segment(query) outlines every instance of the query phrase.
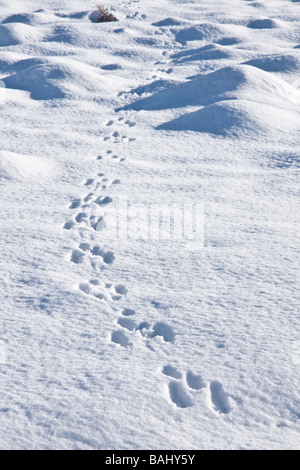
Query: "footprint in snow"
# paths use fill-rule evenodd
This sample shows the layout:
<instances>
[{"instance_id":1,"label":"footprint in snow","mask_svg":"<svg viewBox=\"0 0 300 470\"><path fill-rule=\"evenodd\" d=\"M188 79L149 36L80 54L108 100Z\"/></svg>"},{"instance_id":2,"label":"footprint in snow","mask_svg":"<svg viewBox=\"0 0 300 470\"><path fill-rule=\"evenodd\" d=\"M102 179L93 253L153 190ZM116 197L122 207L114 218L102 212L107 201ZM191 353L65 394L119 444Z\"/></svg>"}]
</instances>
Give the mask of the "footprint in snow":
<instances>
[{"instance_id":1,"label":"footprint in snow","mask_svg":"<svg viewBox=\"0 0 300 470\"><path fill-rule=\"evenodd\" d=\"M123 156L122 158L117 155L113 155L112 158L113 160L117 160L117 161L121 162L125 161L125 159Z\"/></svg>"},{"instance_id":2,"label":"footprint in snow","mask_svg":"<svg viewBox=\"0 0 300 470\"><path fill-rule=\"evenodd\" d=\"M127 289L123 284L119 284L114 287L115 294L112 294L112 300L119 300L128 293Z\"/></svg>"},{"instance_id":3,"label":"footprint in snow","mask_svg":"<svg viewBox=\"0 0 300 470\"><path fill-rule=\"evenodd\" d=\"M117 184L116 181L120 183L120 180L116 180L110 181L109 181L108 177L107 179L103 173L99 173L95 184L93 190L89 192L86 196L83 197L83 202L86 204L81 207L85 208L93 202L99 203L98 202L98 200L94 201L93 198L95 197L95 193L99 190L106 190L112 186L112 185ZM80 198L74 203L72 203L71 209L75 208L80 206L81 202ZM89 180L94 182L92 183L95 183L95 179L91 180L93 179ZM77 206L77 202L78 200L79 204ZM103 200L103 195L102 198Z\"/></svg>"},{"instance_id":4,"label":"footprint in snow","mask_svg":"<svg viewBox=\"0 0 300 470\"><path fill-rule=\"evenodd\" d=\"M107 196L101 196L97 198L94 202L100 206L105 206L113 202L113 199L111 197Z\"/></svg>"},{"instance_id":5,"label":"footprint in snow","mask_svg":"<svg viewBox=\"0 0 300 470\"><path fill-rule=\"evenodd\" d=\"M85 252L91 251L91 247L89 243L85 242L84 242L79 245L79 249Z\"/></svg>"},{"instance_id":6,"label":"footprint in snow","mask_svg":"<svg viewBox=\"0 0 300 470\"><path fill-rule=\"evenodd\" d=\"M136 138L130 137L126 136L128 135L123 135L117 131L115 131L109 136L105 136L103 139L103 141L108 142L119 143L123 143L132 142L136 140ZM133 127L132 125L131 127Z\"/></svg>"},{"instance_id":7,"label":"footprint in snow","mask_svg":"<svg viewBox=\"0 0 300 470\"><path fill-rule=\"evenodd\" d=\"M188 371L186 375L186 380L187 384L190 388L195 390L199 390L205 387L206 385L201 376L193 373L194 372Z\"/></svg>"},{"instance_id":8,"label":"footprint in snow","mask_svg":"<svg viewBox=\"0 0 300 470\"><path fill-rule=\"evenodd\" d=\"M75 218L75 221L80 224L80 223L85 222L86 222L88 218L88 214L84 212L80 212L80 214L79 212Z\"/></svg>"},{"instance_id":9,"label":"footprint in snow","mask_svg":"<svg viewBox=\"0 0 300 470\"><path fill-rule=\"evenodd\" d=\"M118 155L114 154L113 153L111 150L107 150L109 151L106 151L106 155L111 158L115 161L117 160L117 161L121 162L125 161L125 158L123 157L119 157ZM103 158L102 154L101 156L100 154L97 158L97 160L102 160Z\"/></svg>"},{"instance_id":10,"label":"footprint in snow","mask_svg":"<svg viewBox=\"0 0 300 470\"><path fill-rule=\"evenodd\" d=\"M130 331L134 331L136 329L136 325L134 321L130 318L122 316L122 317L119 318L117 322L119 323L117 324L121 326L121 327Z\"/></svg>"},{"instance_id":11,"label":"footprint in snow","mask_svg":"<svg viewBox=\"0 0 300 470\"><path fill-rule=\"evenodd\" d=\"M90 186L96 181L92 178L89 179L88 178L84 184L86 186Z\"/></svg>"},{"instance_id":12,"label":"footprint in snow","mask_svg":"<svg viewBox=\"0 0 300 470\"><path fill-rule=\"evenodd\" d=\"M106 283L105 286L105 287L107 290L111 300L116 301L118 301L125 297L127 293L128 292L126 287L122 284L117 284L116 286L112 286L114 285L110 283Z\"/></svg>"},{"instance_id":13,"label":"footprint in snow","mask_svg":"<svg viewBox=\"0 0 300 470\"><path fill-rule=\"evenodd\" d=\"M193 404L191 399L184 387L180 382L172 381L169 384L169 393L171 401L178 407L181 408L186 408L192 406Z\"/></svg>"},{"instance_id":14,"label":"footprint in snow","mask_svg":"<svg viewBox=\"0 0 300 470\"><path fill-rule=\"evenodd\" d=\"M124 122L126 123L125 124L130 127L132 127L136 126L136 122L128 120Z\"/></svg>"},{"instance_id":15,"label":"footprint in snow","mask_svg":"<svg viewBox=\"0 0 300 470\"><path fill-rule=\"evenodd\" d=\"M70 210L75 209L79 207L80 207L80 206L82 202L80 201L82 200L78 198L78 199L73 200L73 201L69 207Z\"/></svg>"},{"instance_id":16,"label":"footprint in snow","mask_svg":"<svg viewBox=\"0 0 300 470\"><path fill-rule=\"evenodd\" d=\"M76 225L74 221L70 220L71 221L68 221L65 223L63 228L66 230L70 230Z\"/></svg>"},{"instance_id":17,"label":"footprint in snow","mask_svg":"<svg viewBox=\"0 0 300 470\"><path fill-rule=\"evenodd\" d=\"M124 308L122 312L122 315L126 317L135 315L136 313L133 309L125 308Z\"/></svg>"},{"instance_id":18,"label":"footprint in snow","mask_svg":"<svg viewBox=\"0 0 300 470\"><path fill-rule=\"evenodd\" d=\"M156 322L153 328L153 331L150 336L152 338L159 336L163 338L165 342L169 342L173 343L175 339L175 334L172 328L168 325L163 322Z\"/></svg>"},{"instance_id":19,"label":"footprint in snow","mask_svg":"<svg viewBox=\"0 0 300 470\"><path fill-rule=\"evenodd\" d=\"M71 257L71 261L76 264L82 264L84 260L84 252L78 249L76 249L72 251Z\"/></svg>"},{"instance_id":20,"label":"footprint in snow","mask_svg":"<svg viewBox=\"0 0 300 470\"><path fill-rule=\"evenodd\" d=\"M115 330L117 331L112 332L111 337L111 341L114 343L118 344L123 347L126 348L132 346L132 342L131 344L128 338L123 331L119 330Z\"/></svg>"},{"instance_id":21,"label":"footprint in snow","mask_svg":"<svg viewBox=\"0 0 300 470\"><path fill-rule=\"evenodd\" d=\"M101 286L99 281L97 279L95 280L93 279L88 282L84 282L80 283L79 288L79 289L82 293L86 295L95 297L98 300L105 300L105 301L109 300L106 294L105 293L105 287Z\"/></svg>"},{"instance_id":22,"label":"footprint in snow","mask_svg":"<svg viewBox=\"0 0 300 470\"><path fill-rule=\"evenodd\" d=\"M91 254L94 256L100 256L105 264L113 264L114 260L115 260L115 256L113 252L109 251L106 252L102 250L99 246L94 246L91 250Z\"/></svg>"},{"instance_id":23,"label":"footprint in snow","mask_svg":"<svg viewBox=\"0 0 300 470\"><path fill-rule=\"evenodd\" d=\"M139 13L141 12L136 11L134 14L130 14L126 15L126 19L140 19L138 20L146 19L147 17L147 15L143 14Z\"/></svg>"},{"instance_id":24,"label":"footprint in snow","mask_svg":"<svg viewBox=\"0 0 300 470\"><path fill-rule=\"evenodd\" d=\"M91 192L89 193L83 198L84 204L85 202L84 206L81 207L85 208L88 207L90 203L91 203L94 196L94 192Z\"/></svg>"},{"instance_id":25,"label":"footprint in snow","mask_svg":"<svg viewBox=\"0 0 300 470\"><path fill-rule=\"evenodd\" d=\"M165 375L171 377L175 379L180 379L182 378L182 374L179 370L174 367L170 365L167 365L163 367L162 372Z\"/></svg>"},{"instance_id":26,"label":"footprint in snow","mask_svg":"<svg viewBox=\"0 0 300 470\"><path fill-rule=\"evenodd\" d=\"M161 337L165 342L169 342L174 343L175 339L175 334L173 330L170 326L163 322L156 322L153 327L152 327L150 323L146 321L142 321L136 328L136 330L139 330L142 336L148 339L152 339L156 337Z\"/></svg>"},{"instance_id":27,"label":"footprint in snow","mask_svg":"<svg viewBox=\"0 0 300 470\"><path fill-rule=\"evenodd\" d=\"M218 412L223 414L227 414L229 413L231 408L230 405L228 397L223 388L223 385L218 381L216 380L210 383L210 399L214 410Z\"/></svg>"},{"instance_id":28,"label":"footprint in snow","mask_svg":"<svg viewBox=\"0 0 300 470\"><path fill-rule=\"evenodd\" d=\"M187 372L185 378L185 382L182 381L183 375L176 367L169 365L163 366L162 373L165 375L173 379L169 383L169 395L170 399L177 407L182 408L186 408L192 406L193 402L191 397L187 389L198 391L205 387L206 385L201 376L194 373L190 371Z\"/></svg>"},{"instance_id":29,"label":"footprint in snow","mask_svg":"<svg viewBox=\"0 0 300 470\"><path fill-rule=\"evenodd\" d=\"M122 316L118 318L117 322L119 326L127 330L132 332L137 330L147 341L147 347L153 350L150 340L156 337L160 337L166 342L174 342L175 338L175 334L172 328L168 325L162 322L156 322L152 328L150 323L146 321L143 321L138 324L131 318L137 313L132 309L124 308L122 312ZM123 291L123 288L120 289L120 284L113 289L119 294L117 297L113 295L112 298L114 300L119 300Z\"/></svg>"},{"instance_id":30,"label":"footprint in snow","mask_svg":"<svg viewBox=\"0 0 300 470\"><path fill-rule=\"evenodd\" d=\"M90 295L92 292L92 288L90 284L86 282L84 282L79 285L79 287L80 291L87 295Z\"/></svg>"}]
</instances>

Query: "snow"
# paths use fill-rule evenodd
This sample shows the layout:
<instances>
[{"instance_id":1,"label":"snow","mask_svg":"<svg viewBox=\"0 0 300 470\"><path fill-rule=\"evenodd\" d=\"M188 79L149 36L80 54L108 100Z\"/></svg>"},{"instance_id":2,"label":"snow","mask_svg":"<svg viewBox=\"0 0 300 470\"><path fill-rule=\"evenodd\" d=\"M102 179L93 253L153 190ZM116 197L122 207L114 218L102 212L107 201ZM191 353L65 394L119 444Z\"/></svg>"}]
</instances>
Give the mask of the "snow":
<instances>
[{"instance_id":1,"label":"snow","mask_svg":"<svg viewBox=\"0 0 300 470\"><path fill-rule=\"evenodd\" d=\"M118 22L98 23L94 2L44 0L0 1L0 99L1 113L0 184L1 190L0 449L298 449L300 405L299 392L299 199L300 7L298 1L190 0L118 0L104 5L115 10Z\"/></svg>"}]
</instances>

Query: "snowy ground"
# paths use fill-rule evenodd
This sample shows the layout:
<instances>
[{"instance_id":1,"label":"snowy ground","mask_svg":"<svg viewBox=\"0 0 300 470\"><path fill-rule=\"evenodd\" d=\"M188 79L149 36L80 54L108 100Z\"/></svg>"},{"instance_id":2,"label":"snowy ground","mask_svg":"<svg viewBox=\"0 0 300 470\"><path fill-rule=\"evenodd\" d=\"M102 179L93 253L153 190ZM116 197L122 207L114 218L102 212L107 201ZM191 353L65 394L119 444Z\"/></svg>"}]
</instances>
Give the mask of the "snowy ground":
<instances>
[{"instance_id":1,"label":"snowy ground","mask_svg":"<svg viewBox=\"0 0 300 470\"><path fill-rule=\"evenodd\" d=\"M299 449L299 384L300 356L298 299L299 263L298 216L300 101L300 5L298 0L263 0L259 2L239 0L131 0L104 4L114 7L119 21L102 24L91 22L95 2L74 0L64 1L0 0L0 80L1 128L0 183L1 189L0 448L7 449ZM168 239L180 226L184 214L188 222L197 220L198 232L190 239L182 233L175 239ZM155 222L154 212L176 208L169 227L164 219Z\"/></svg>"}]
</instances>

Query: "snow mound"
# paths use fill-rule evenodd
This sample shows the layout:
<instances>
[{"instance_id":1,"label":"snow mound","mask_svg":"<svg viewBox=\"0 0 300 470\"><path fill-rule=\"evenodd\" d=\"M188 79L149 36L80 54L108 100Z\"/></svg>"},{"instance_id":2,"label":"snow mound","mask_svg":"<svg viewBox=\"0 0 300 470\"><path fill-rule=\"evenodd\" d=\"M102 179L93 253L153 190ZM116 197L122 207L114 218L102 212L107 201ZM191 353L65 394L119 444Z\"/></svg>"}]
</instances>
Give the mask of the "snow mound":
<instances>
[{"instance_id":1,"label":"snow mound","mask_svg":"<svg viewBox=\"0 0 300 470\"><path fill-rule=\"evenodd\" d=\"M55 20L56 14L49 10L40 9L32 13L15 13L9 16L2 21L2 24L9 24L16 23L28 25L39 25L43 23L48 23L51 21Z\"/></svg>"},{"instance_id":2,"label":"snow mound","mask_svg":"<svg viewBox=\"0 0 300 470\"><path fill-rule=\"evenodd\" d=\"M16 73L29 68L36 65L40 65L44 64L43 59L35 58L23 58L23 56L14 54L10 56L9 55L7 56L6 65L6 70L11 73ZM18 59L20 60L15 60Z\"/></svg>"},{"instance_id":3,"label":"snow mound","mask_svg":"<svg viewBox=\"0 0 300 470\"><path fill-rule=\"evenodd\" d=\"M35 16L32 14L26 13L22 13L24 14L15 14L11 15L2 21L2 24L19 23L27 24L28 25L32 25L35 21Z\"/></svg>"},{"instance_id":4,"label":"snow mound","mask_svg":"<svg viewBox=\"0 0 300 470\"><path fill-rule=\"evenodd\" d=\"M0 180L24 182L22 181L35 180L36 182L54 177L54 167L52 162L45 158L31 155L27 155L4 151L0 151Z\"/></svg>"},{"instance_id":5,"label":"snow mound","mask_svg":"<svg viewBox=\"0 0 300 470\"><path fill-rule=\"evenodd\" d=\"M38 100L58 99L66 97L75 97L80 98L92 92L95 96L99 91L99 87L103 92L103 76L101 83L101 78L94 68L76 61L59 58L55 59L42 59L40 63L27 67L3 79L7 88L23 90L30 92L31 98ZM109 84L107 83L107 93L109 90Z\"/></svg>"},{"instance_id":6,"label":"snow mound","mask_svg":"<svg viewBox=\"0 0 300 470\"><path fill-rule=\"evenodd\" d=\"M198 48L180 52L173 55L172 58L177 60L175 61L179 63L201 60L216 60L228 58L231 56L228 51L224 50L224 48L215 44L208 44L208 45Z\"/></svg>"},{"instance_id":7,"label":"snow mound","mask_svg":"<svg viewBox=\"0 0 300 470\"><path fill-rule=\"evenodd\" d=\"M265 135L268 133L280 133L300 131L299 118L298 114L263 104L258 104L245 100L231 100L217 103L210 105L195 112L186 114L176 119L161 125L156 129L178 131L192 131L203 132L222 136L241 137L248 137L253 138L259 135Z\"/></svg>"},{"instance_id":8,"label":"snow mound","mask_svg":"<svg viewBox=\"0 0 300 470\"><path fill-rule=\"evenodd\" d=\"M187 82L179 84L158 92L151 96L130 104L122 109L149 110L157 110L190 106L205 106L222 100L235 99L244 99L273 104L276 101L280 100L284 103L288 101L295 104L300 102L300 93L295 88L279 78L275 76L271 76L266 72L250 65L237 65L223 68L205 75L200 75L193 79Z\"/></svg>"},{"instance_id":9,"label":"snow mound","mask_svg":"<svg viewBox=\"0 0 300 470\"><path fill-rule=\"evenodd\" d=\"M162 27L175 26L180 26L183 22L182 20L171 17L169 17L154 23L152 23L152 26Z\"/></svg>"},{"instance_id":10,"label":"snow mound","mask_svg":"<svg viewBox=\"0 0 300 470\"><path fill-rule=\"evenodd\" d=\"M32 26L24 24L16 23L12 23L7 25L0 24L0 47L4 47L17 45L25 42L34 41L39 39L40 35L39 31Z\"/></svg>"},{"instance_id":11,"label":"snow mound","mask_svg":"<svg viewBox=\"0 0 300 470\"><path fill-rule=\"evenodd\" d=\"M249 23L248 23L247 27L251 29L273 29L279 27L278 23L272 19L266 18L264 19L260 19L254 20Z\"/></svg>"},{"instance_id":12,"label":"snow mound","mask_svg":"<svg viewBox=\"0 0 300 470\"><path fill-rule=\"evenodd\" d=\"M47 42L53 42L64 43L70 45L81 47L83 46L92 48L99 47L99 39L96 34L87 27L83 31L81 23L69 22L64 22L66 23L56 25L51 32L47 37ZM88 22L87 26L91 27Z\"/></svg>"},{"instance_id":13,"label":"snow mound","mask_svg":"<svg viewBox=\"0 0 300 470\"><path fill-rule=\"evenodd\" d=\"M82 32L80 36L80 34L78 30L77 32L73 25L66 25L62 24L64 25L59 25L55 26L55 27L51 33L51 35L47 37L47 41L50 42L61 42L73 45L79 44L80 40L82 37Z\"/></svg>"},{"instance_id":14,"label":"snow mound","mask_svg":"<svg viewBox=\"0 0 300 470\"><path fill-rule=\"evenodd\" d=\"M60 18L72 19L76 19L80 20L87 16L89 12L85 10L83 11L75 11L67 13L63 12L55 13L55 17L56 16Z\"/></svg>"},{"instance_id":15,"label":"snow mound","mask_svg":"<svg viewBox=\"0 0 300 470\"><path fill-rule=\"evenodd\" d=\"M181 28L177 31L176 29L171 30L175 35L175 40L183 45L187 45L187 42L194 41L200 41L205 40L208 42L216 42L221 39L224 35L224 30L220 27L213 25L209 23L203 23L205 24L200 24L196 26L192 26L185 28Z\"/></svg>"},{"instance_id":16,"label":"snow mound","mask_svg":"<svg viewBox=\"0 0 300 470\"><path fill-rule=\"evenodd\" d=\"M254 59L246 62L246 64L256 67L268 72L282 72L280 73L300 72L300 54L275 54L273 55L265 56L260 58Z\"/></svg>"}]
</instances>

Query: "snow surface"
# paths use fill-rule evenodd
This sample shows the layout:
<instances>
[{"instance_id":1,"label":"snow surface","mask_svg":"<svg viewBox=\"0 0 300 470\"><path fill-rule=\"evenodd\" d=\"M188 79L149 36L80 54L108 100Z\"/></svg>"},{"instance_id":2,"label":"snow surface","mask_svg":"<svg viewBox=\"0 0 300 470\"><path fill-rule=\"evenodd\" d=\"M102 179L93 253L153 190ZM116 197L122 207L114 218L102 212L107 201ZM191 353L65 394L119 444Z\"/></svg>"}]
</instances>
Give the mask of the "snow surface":
<instances>
[{"instance_id":1,"label":"snow surface","mask_svg":"<svg viewBox=\"0 0 300 470\"><path fill-rule=\"evenodd\" d=\"M295 0L220 0L118 0L105 6L114 7L118 22L96 24L95 2L74 0L62 1L0 0L0 94L1 116L0 184L1 188L0 448L13 449L299 449L299 393L300 345L299 337L299 210L300 112L300 3ZM185 224L194 223L193 232L182 233L183 211ZM163 218L172 208L171 224ZM204 245L201 235L204 223Z\"/></svg>"}]
</instances>

